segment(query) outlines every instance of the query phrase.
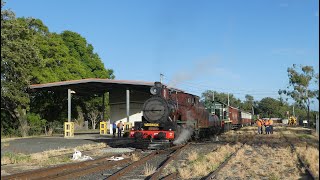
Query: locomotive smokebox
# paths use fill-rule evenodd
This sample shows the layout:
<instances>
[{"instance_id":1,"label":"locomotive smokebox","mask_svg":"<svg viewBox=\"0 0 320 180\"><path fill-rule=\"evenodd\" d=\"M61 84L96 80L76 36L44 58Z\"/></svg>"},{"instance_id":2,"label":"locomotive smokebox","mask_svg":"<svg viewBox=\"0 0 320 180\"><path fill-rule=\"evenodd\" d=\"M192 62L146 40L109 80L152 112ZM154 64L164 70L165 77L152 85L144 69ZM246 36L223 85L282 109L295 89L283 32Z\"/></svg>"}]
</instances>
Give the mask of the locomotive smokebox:
<instances>
[{"instance_id":1,"label":"locomotive smokebox","mask_svg":"<svg viewBox=\"0 0 320 180\"><path fill-rule=\"evenodd\" d=\"M155 97L152 97L145 102L143 106L143 115L145 119L149 122L162 122L166 121L169 115L170 111L171 111L167 102L167 101L162 98L158 96L153 96Z\"/></svg>"}]
</instances>

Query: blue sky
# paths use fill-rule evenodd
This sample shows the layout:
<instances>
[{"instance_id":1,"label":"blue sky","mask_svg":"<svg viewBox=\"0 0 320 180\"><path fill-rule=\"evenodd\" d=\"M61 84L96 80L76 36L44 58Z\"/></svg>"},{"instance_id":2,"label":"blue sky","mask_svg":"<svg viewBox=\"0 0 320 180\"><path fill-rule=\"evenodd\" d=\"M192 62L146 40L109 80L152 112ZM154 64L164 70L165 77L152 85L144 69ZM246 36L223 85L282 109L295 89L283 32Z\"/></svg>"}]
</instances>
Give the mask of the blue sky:
<instances>
[{"instance_id":1,"label":"blue sky","mask_svg":"<svg viewBox=\"0 0 320 180\"><path fill-rule=\"evenodd\" d=\"M159 81L160 73L164 74L164 82L198 95L207 89L232 93L240 99L244 99L245 94L252 94L256 100L266 97L278 98L277 90L286 88L288 84L287 68L294 64L313 65L318 73L319 71L319 0L213 0L156 0L152 1L144 0L92 0L88 1L70 0L24 0L8 0L5 7L14 11L18 17L32 17L41 19L48 26L50 31L59 33L65 30L75 31L87 39L88 43L92 44L107 68L112 68L117 79L153 81ZM318 109L318 101L312 108Z\"/></svg>"}]
</instances>

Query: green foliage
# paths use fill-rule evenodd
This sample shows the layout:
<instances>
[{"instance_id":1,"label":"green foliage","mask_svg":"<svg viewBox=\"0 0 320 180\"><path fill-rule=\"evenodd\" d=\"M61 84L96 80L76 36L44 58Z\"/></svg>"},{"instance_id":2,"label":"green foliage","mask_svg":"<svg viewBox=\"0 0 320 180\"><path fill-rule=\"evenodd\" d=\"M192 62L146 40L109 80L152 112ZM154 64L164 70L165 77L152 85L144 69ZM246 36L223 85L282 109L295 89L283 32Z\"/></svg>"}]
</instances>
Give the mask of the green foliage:
<instances>
[{"instance_id":1,"label":"green foliage","mask_svg":"<svg viewBox=\"0 0 320 180\"><path fill-rule=\"evenodd\" d=\"M20 153L18 154L10 152L5 152L1 158L1 159L6 158L8 159L6 163L7 164L13 164L26 163L31 161L31 156L29 155L22 154Z\"/></svg>"},{"instance_id":2,"label":"green foliage","mask_svg":"<svg viewBox=\"0 0 320 180\"><path fill-rule=\"evenodd\" d=\"M1 111L5 111L7 115L10 115L12 120L20 124L19 128L23 136L27 135L28 128L25 113L29 106L29 96L27 91L32 75L32 68L38 66L39 62L39 52L35 45L36 42L31 30L28 27L26 23L17 19L12 11L3 9L4 3L5 2L1 1L1 75Z\"/></svg>"},{"instance_id":3,"label":"green foliage","mask_svg":"<svg viewBox=\"0 0 320 180\"><path fill-rule=\"evenodd\" d=\"M245 95L246 100L242 103L241 108L243 110L247 112L252 112L252 107L253 109L256 105L256 101L255 103L253 96L246 94L248 95Z\"/></svg>"},{"instance_id":4,"label":"green foliage","mask_svg":"<svg viewBox=\"0 0 320 180\"><path fill-rule=\"evenodd\" d=\"M279 100L268 97L262 99L261 100L258 104L257 112L260 116L260 118L286 118L286 112L290 110L290 106L289 108L288 104L284 103Z\"/></svg>"},{"instance_id":5,"label":"green foliage","mask_svg":"<svg viewBox=\"0 0 320 180\"><path fill-rule=\"evenodd\" d=\"M27 91L31 76L31 71L32 67L37 66L38 62L39 62L38 51L35 46L35 41L33 37L31 32L26 24L16 19L14 13L8 10L1 10L1 85L1 89L2 107L13 115L13 110L19 106L26 108L28 107L29 99Z\"/></svg>"},{"instance_id":6,"label":"green foliage","mask_svg":"<svg viewBox=\"0 0 320 180\"><path fill-rule=\"evenodd\" d=\"M39 114L31 113L27 115L28 122L30 127L29 134L30 135L38 135L42 133L42 131L43 133L45 128L46 122L46 120L45 119L41 119L40 115Z\"/></svg>"},{"instance_id":7,"label":"green foliage","mask_svg":"<svg viewBox=\"0 0 320 180\"><path fill-rule=\"evenodd\" d=\"M26 135L30 124L31 133L37 133L41 130L33 127L43 126L43 119L47 120L46 126L52 129L54 124L58 122L62 125L62 122L66 121L67 113L67 99L66 92L52 91L35 92L28 94L27 91L30 84L44 83L89 78L114 78L113 69L106 69L97 53L95 53L92 45L87 43L86 39L76 32L69 31L65 31L60 34L50 32L48 27L39 19L31 18L16 18L13 12L9 10L3 9L5 3L1 1L1 86L1 117L6 118L1 123L1 133L11 133L10 129L20 129L22 133ZM86 112L96 107L91 99L96 97L91 97L81 98L75 96L72 106L75 107L75 103L82 104ZM77 110L73 107L72 112L72 118L77 116ZM31 108L28 117L26 112L29 111L29 104ZM92 105L88 105L91 101Z\"/></svg>"},{"instance_id":8,"label":"green foliage","mask_svg":"<svg viewBox=\"0 0 320 180\"><path fill-rule=\"evenodd\" d=\"M210 108L212 106L213 98L213 91L214 93L214 100L217 101L227 104L228 102L228 94L226 93L219 93L216 91L206 90L208 91L203 92L201 97L202 97L205 107ZM229 102L230 106L236 107L240 107L241 105L241 100L236 98L235 97L233 94L229 94Z\"/></svg>"},{"instance_id":9,"label":"green foliage","mask_svg":"<svg viewBox=\"0 0 320 180\"><path fill-rule=\"evenodd\" d=\"M311 90L312 81L313 82L318 82L318 79L319 75L314 73L314 68L311 66L306 66L300 65L298 68L297 65L293 64L293 67L289 67L287 70L289 79L289 85L286 90L279 90L279 95L284 94L290 97L295 100L295 102L301 106L305 106L307 109L307 119L309 122L309 112L310 104L315 97L319 98L319 90Z\"/></svg>"}]
</instances>

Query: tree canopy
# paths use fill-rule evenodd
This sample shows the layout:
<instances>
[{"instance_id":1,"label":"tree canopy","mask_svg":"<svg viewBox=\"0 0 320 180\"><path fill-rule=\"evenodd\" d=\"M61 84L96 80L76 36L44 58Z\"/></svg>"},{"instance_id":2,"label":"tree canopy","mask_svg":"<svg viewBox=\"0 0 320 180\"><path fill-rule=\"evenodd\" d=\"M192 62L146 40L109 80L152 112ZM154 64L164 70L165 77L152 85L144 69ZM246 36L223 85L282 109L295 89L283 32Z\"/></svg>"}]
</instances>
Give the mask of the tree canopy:
<instances>
[{"instance_id":1,"label":"tree canopy","mask_svg":"<svg viewBox=\"0 0 320 180\"><path fill-rule=\"evenodd\" d=\"M1 132L5 129L15 129L20 128L20 133L24 136L28 134L29 124L43 124L43 122L64 121L67 97L59 92L44 92L28 93L28 86L31 84L44 83L87 78L107 78L112 79L115 77L112 69L106 69L99 55L95 53L93 45L89 44L86 39L79 34L68 30L59 33L50 32L48 27L39 19L31 18L16 18L15 14L11 11L3 8L5 3L1 0L1 97L1 115L6 120L1 122ZM94 99L99 97L94 96L86 98L75 98L82 106L83 109L92 109L93 103L89 103L99 101ZM73 112L76 118L77 112ZM34 122L38 119L40 123ZM28 108L31 104L31 110ZM31 117L27 117L29 113Z\"/></svg>"},{"instance_id":2,"label":"tree canopy","mask_svg":"<svg viewBox=\"0 0 320 180\"><path fill-rule=\"evenodd\" d=\"M312 99L319 96L319 91L317 90L312 90L311 88L312 82L317 82L317 76L320 76L315 74L314 69L312 66L308 66L300 65L299 67L295 64L293 64L293 66L287 69L289 81L289 85L286 90L279 90L279 95L284 94L291 97L296 102L301 106L305 106L307 108L308 118L307 116L308 123L309 125L309 118L310 104L313 100Z\"/></svg>"}]
</instances>

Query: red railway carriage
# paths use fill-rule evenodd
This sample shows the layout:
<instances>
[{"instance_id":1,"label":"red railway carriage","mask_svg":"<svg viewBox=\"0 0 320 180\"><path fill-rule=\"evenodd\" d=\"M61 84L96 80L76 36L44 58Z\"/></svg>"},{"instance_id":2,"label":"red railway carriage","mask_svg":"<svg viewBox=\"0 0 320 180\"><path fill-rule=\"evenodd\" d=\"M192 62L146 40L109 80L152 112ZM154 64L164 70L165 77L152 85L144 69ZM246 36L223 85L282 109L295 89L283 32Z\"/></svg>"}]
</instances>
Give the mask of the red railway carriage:
<instances>
[{"instance_id":1,"label":"red railway carriage","mask_svg":"<svg viewBox=\"0 0 320 180\"><path fill-rule=\"evenodd\" d=\"M240 113L239 109L229 106L229 118L231 122L231 125L233 129L236 128L240 127L241 122L240 117Z\"/></svg>"}]
</instances>

